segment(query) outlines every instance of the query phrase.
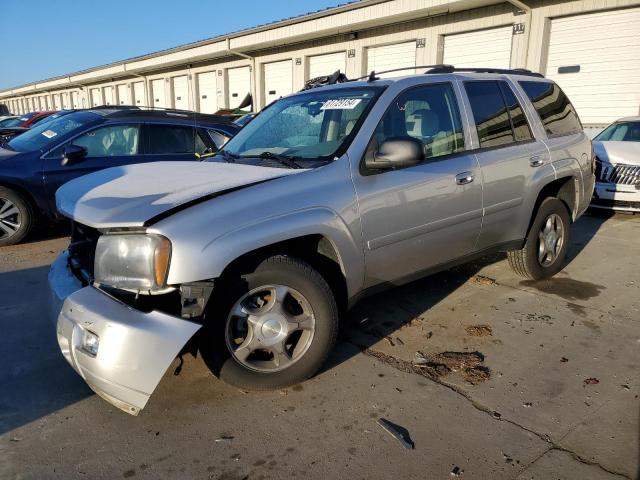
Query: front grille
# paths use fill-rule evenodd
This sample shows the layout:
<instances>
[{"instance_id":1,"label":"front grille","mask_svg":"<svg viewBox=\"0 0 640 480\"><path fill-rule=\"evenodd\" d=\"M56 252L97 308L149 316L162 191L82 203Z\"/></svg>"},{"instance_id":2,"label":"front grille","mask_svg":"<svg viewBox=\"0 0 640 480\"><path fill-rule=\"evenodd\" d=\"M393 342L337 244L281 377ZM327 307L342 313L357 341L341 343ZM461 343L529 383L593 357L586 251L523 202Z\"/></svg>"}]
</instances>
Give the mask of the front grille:
<instances>
[{"instance_id":1,"label":"front grille","mask_svg":"<svg viewBox=\"0 0 640 480\"><path fill-rule=\"evenodd\" d=\"M68 249L69 255L69 265L74 274L84 285L88 285L93 281L94 275L94 264L96 247L100 233L97 229L73 222L72 227L71 241Z\"/></svg>"},{"instance_id":2,"label":"front grille","mask_svg":"<svg viewBox=\"0 0 640 480\"><path fill-rule=\"evenodd\" d=\"M611 183L621 185L635 185L640 184L640 166L619 164L612 166L606 166L602 165L597 169L599 174L598 177L601 182Z\"/></svg>"}]
</instances>

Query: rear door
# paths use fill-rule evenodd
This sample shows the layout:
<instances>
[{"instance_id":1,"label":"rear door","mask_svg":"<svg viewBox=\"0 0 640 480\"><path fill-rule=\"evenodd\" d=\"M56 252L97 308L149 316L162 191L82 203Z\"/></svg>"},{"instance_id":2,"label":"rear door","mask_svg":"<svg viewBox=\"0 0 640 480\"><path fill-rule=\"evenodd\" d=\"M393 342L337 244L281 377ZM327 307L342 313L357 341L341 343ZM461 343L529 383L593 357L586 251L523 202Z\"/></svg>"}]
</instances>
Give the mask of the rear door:
<instances>
[{"instance_id":1,"label":"rear door","mask_svg":"<svg viewBox=\"0 0 640 480\"><path fill-rule=\"evenodd\" d=\"M141 125L124 123L122 124L112 124L100 126L83 133L68 141L50 152L45 156L43 166L43 173L45 189L54 204L54 194L61 185L77 177L102 169L136 163L140 163L145 161L143 146ZM65 166L61 165L64 148L69 145L75 145L85 147L88 152L86 158L81 162Z\"/></svg>"},{"instance_id":2,"label":"rear door","mask_svg":"<svg viewBox=\"0 0 640 480\"><path fill-rule=\"evenodd\" d=\"M553 177L553 169L550 165L548 151L543 141L534 137L522 107L509 84L502 80L463 81L463 87L467 95L475 131L476 155L481 168L483 179L483 195L484 217L482 231L478 244L480 250L496 245L521 239L523 235L523 222L528 224L529 218L523 217L523 205L525 201L525 193L534 190L534 180L541 175Z\"/></svg>"},{"instance_id":3,"label":"rear door","mask_svg":"<svg viewBox=\"0 0 640 480\"><path fill-rule=\"evenodd\" d=\"M391 103L375 130L365 154L375 151L382 142L391 138L415 138L423 144L426 159L416 166L392 170L367 171L362 164L352 171L360 212L364 241L366 265L366 286L395 281L473 252L480 231L482 218L482 180L475 155L466 149L458 98L451 82L414 86L399 94Z\"/></svg>"}]
</instances>

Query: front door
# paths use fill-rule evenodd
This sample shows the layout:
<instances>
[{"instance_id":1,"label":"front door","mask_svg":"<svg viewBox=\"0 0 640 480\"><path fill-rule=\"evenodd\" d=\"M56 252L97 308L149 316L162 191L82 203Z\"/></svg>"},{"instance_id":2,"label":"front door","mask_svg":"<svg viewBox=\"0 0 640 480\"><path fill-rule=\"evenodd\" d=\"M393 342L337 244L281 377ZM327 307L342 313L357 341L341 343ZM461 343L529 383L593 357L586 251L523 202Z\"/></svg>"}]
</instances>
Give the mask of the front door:
<instances>
[{"instance_id":1,"label":"front door","mask_svg":"<svg viewBox=\"0 0 640 480\"><path fill-rule=\"evenodd\" d=\"M366 286L395 281L473 252L481 228L482 212L482 190L481 177L475 155L466 151L462 124L456 96L450 82L414 87L404 91L393 101L377 127L367 150L369 154L388 138L410 137L423 142L425 160L416 166L393 170L371 171L361 168L354 171L354 180L362 223L366 268Z\"/></svg>"},{"instance_id":2,"label":"front door","mask_svg":"<svg viewBox=\"0 0 640 480\"><path fill-rule=\"evenodd\" d=\"M80 135L53 150L45 157L43 165L43 175L45 188L51 203L55 207L55 192L63 184L77 177L102 169L136 163L144 162L145 158L143 154L140 125L130 124L118 124L98 127ZM87 156L80 162L63 166L61 162L64 150L67 145L74 145L83 147L87 149Z\"/></svg>"}]
</instances>

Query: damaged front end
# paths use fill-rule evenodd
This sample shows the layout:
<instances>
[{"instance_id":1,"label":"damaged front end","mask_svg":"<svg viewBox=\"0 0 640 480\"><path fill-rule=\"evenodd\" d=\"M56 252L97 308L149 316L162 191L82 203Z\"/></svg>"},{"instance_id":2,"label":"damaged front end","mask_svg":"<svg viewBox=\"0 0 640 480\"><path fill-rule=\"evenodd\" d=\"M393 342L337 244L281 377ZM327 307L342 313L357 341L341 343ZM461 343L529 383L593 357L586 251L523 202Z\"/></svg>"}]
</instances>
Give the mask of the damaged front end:
<instances>
[{"instance_id":1,"label":"damaged front end","mask_svg":"<svg viewBox=\"0 0 640 480\"><path fill-rule=\"evenodd\" d=\"M58 343L67 361L95 392L110 403L130 414L137 415L144 407L172 361L200 328L204 309L213 288L213 282L198 282L168 289L158 295L142 294L100 285L95 282L93 269L95 248L100 232L75 225L69 250L62 253L50 268L49 281L52 294L52 315L56 321Z\"/></svg>"}]
</instances>

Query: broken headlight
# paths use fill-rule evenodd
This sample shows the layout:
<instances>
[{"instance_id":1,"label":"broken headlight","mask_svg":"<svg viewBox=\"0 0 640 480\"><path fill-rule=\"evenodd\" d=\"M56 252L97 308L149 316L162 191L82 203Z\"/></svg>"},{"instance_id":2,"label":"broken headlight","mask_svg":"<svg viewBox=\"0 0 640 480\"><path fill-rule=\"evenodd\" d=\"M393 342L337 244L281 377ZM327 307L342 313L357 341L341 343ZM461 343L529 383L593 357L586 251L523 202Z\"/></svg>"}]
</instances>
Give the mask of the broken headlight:
<instances>
[{"instance_id":1,"label":"broken headlight","mask_svg":"<svg viewBox=\"0 0 640 480\"><path fill-rule=\"evenodd\" d=\"M94 269L95 282L101 284L121 289L145 292L159 291L165 289L171 253L171 244L169 240L159 235L133 234L100 235L96 249Z\"/></svg>"}]
</instances>

